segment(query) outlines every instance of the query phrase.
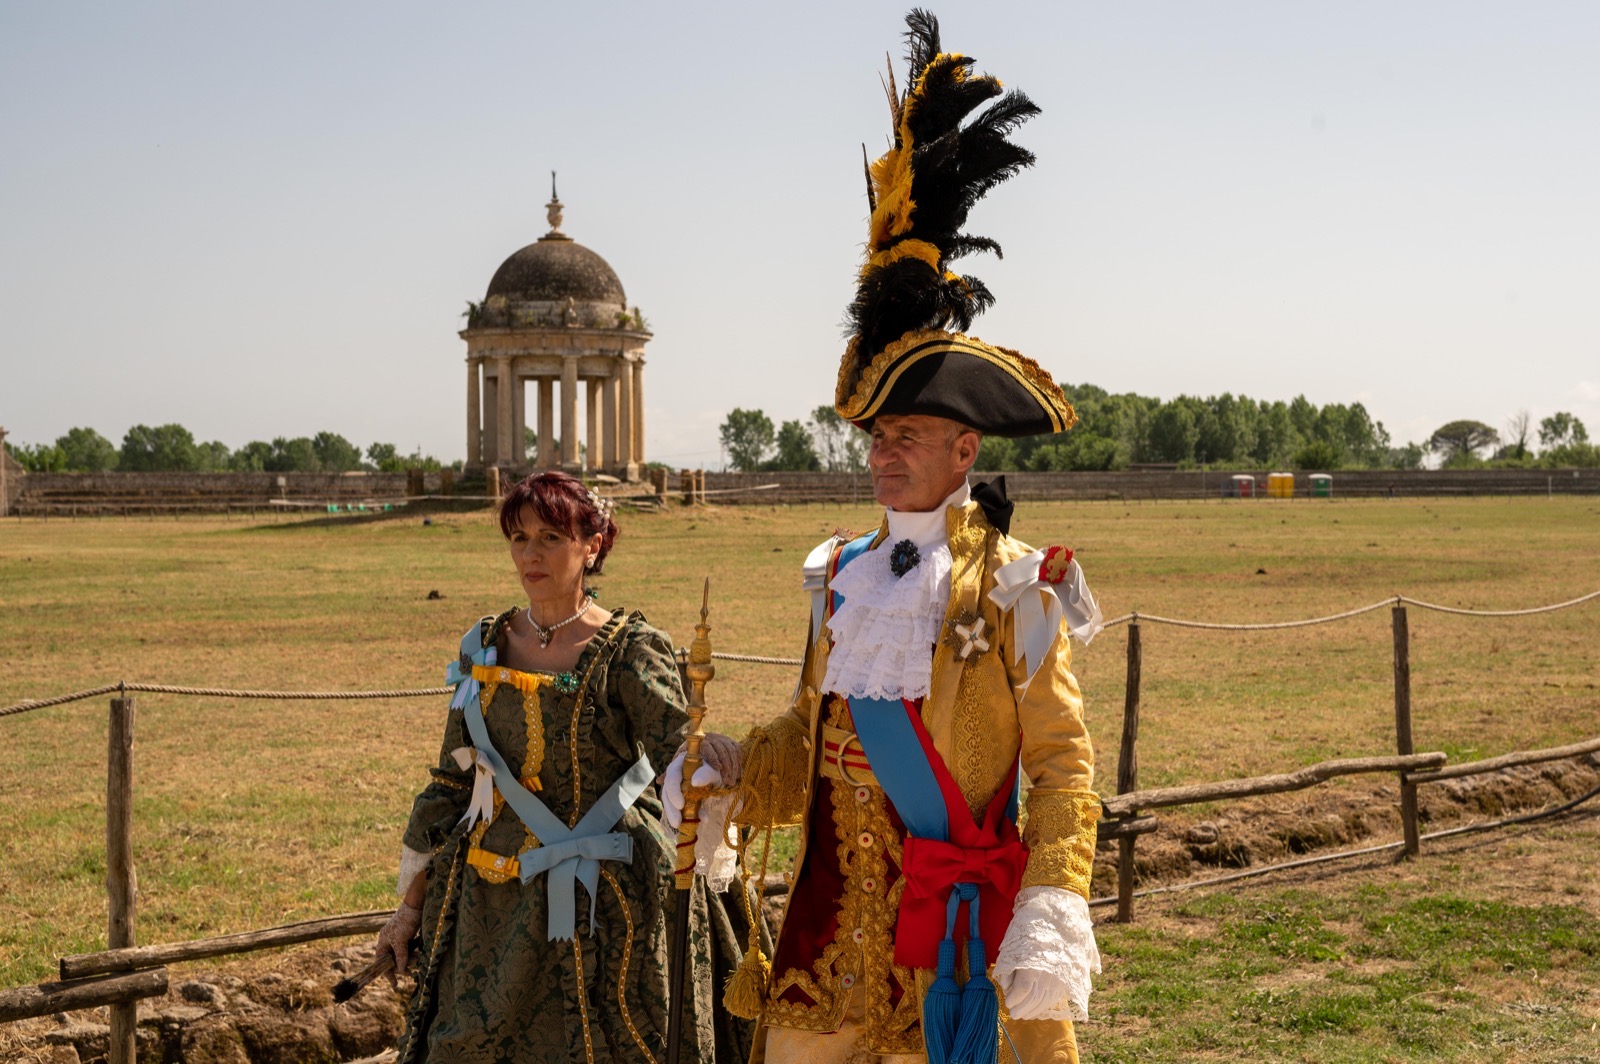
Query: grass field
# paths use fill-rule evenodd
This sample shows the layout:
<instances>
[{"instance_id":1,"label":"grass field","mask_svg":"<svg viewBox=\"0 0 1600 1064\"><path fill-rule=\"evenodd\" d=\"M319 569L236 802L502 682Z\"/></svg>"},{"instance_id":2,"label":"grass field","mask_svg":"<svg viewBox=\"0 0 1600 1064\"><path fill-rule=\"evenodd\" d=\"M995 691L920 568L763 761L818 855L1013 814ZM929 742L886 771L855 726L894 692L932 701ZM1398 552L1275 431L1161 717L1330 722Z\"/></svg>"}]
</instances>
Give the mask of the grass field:
<instances>
[{"instance_id":1,"label":"grass field","mask_svg":"<svg viewBox=\"0 0 1600 1064\"><path fill-rule=\"evenodd\" d=\"M451 514L381 520L251 524L213 519L0 521L0 705L120 680L262 688L368 689L436 686L462 630L478 616L514 604L517 587L488 515ZM135 832L141 942L161 942L388 904L395 853L410 799L436 754L442 699L308 703L143 696L138 707ZM1013 532L1027 541L1073 545L1105 610L1227 621L1272 621L1334 613L1399 593L1452 606L1510 609L1561 601L1600 588L1600 500L1573 499L1021 505ZM1393 750L1388 610L1322 627L1258 633L1219 633L1146 625L1140 769L1143 786L1282 770L1324 758ZM0 987L45 978L57 956L104 944L103 805L106 703L99 699L0 720ZM1416 747L1448 751L1453 761L1578 740L1599 731L1600 602L1540 617L1490 620L1411 611ZM862 530L875 521L870 508L725 508L627 516L603 586L602 602L639 608L683 644L691 634L702 576L711 576L713 640L719 651L797 656L808 606L797 585L803 553L839 524ZM1123 695L1125 629L1111 629L1076 657L1106 788L1113 777ZM788 669L719 662L707 725L738 732L784 706L794 677ZM1202 913L1219 928L1257 922L1247 909Z\"/></svg>"}]
</instances>

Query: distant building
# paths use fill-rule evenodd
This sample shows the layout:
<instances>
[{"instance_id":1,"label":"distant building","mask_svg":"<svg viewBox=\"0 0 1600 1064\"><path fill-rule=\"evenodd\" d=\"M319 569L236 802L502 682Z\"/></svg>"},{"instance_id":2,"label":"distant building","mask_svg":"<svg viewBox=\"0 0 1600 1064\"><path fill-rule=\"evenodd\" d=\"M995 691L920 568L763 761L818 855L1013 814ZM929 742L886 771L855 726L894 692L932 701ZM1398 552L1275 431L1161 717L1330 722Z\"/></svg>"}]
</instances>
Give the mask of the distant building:
<instances>
[{"instance_id":1,"label":"distant building","mask_svg":"<svg viewBox=\"0 0 1600 1064\"><path fill-rule=\"evenodd\" d=\"M576 473L605 473L635 481L644 463L644 347L652 336L637 308L629 308L620 279L602 257L561 232L562 209L552 177L552 198L546 209L550 232L507 258L491 278L483 303L469 304L468 325L459 334L467 343L467 467L479 469L494 465L506 470L559 468ZM526 386L537 383L537 453L531 460L525 453ZM579 381L586 385L583 395L585 448L579 450ZM555 416L557 383L560 387L560 423Z\"/></svg>"}]
</instances>

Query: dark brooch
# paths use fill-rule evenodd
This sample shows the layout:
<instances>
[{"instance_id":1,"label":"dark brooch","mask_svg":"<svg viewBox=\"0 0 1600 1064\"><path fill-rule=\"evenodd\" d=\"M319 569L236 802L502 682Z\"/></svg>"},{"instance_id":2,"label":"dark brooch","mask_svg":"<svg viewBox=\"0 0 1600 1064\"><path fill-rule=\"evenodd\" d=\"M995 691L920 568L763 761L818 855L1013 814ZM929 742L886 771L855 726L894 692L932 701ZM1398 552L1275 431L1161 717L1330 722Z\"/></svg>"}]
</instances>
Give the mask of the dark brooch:
<instances>
[{"instance_id":1,"label":"dark brooch","mask_svg":"<svg viewBox=\"0 0 1600 1064\"><path fill-rule=\"evenodd\" d=\"M898 542L892 547L890 557L890 569L897 578L902 577L920 563L921 555L916 545L910 539L905 539Z\"/></svg>"},{"instance_id":2,"label":"dark brooch","mask_svg":"<svg viewBox=\"0 0 1600 1064\"><path fill-rule=\"evenodd\" d=\"M573 671L564 671L554 676L554 685L557 690L565 694L570 694L578 690L579 682L578 678Z\"/></svg>"}]
</instances>

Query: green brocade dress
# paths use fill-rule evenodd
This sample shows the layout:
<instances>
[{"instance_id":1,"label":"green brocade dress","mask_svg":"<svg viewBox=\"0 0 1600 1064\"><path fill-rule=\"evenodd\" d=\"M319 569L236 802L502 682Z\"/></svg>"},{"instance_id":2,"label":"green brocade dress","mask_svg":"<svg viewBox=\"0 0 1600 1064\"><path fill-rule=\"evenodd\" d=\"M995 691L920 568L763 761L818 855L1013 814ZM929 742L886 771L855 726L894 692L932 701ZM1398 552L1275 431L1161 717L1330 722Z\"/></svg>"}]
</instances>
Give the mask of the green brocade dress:
<instances>
[{"instance_id":1,"label":"green brocade dress","mask_svg":"<svg viewBox=\"0 0 1600 1064\"><path fill-rule=\"evenodd\" d=\"M660 833L658 790L651 785L612 829L633 837L632 863L602 862L593 932L588 932L589 896L582 883L573 883L578 932L573 940L551 941L547 929L547 875L525 884L505 872L519 853L538 844L496 792L494 820L471 831L460 822L470 803L473 772L460 769L451 751L471 745L460 710L450 710L434 779L416 798L405 837L407 847L432 855L416 981L398 1060L442 1064L664 1062L668 1021L669 932L675 897L672 874L675 842ZM617 610L590 642L572 673L560 678L509 670L506 682L484 682L480 699L491 741L506 763L556 816L571 825L643 754L658 774L668 765L689 727L671 641L637 614ZM693 993L684 1010L681 1060L719 1064L745 1061L754 1029L716 1006L743 952L747 924L737 881L726 895L709 894L699 879L692 892L690 947ZM484 646L495 642L514 610L483 626Z\"/></svg>"}]
</instances>

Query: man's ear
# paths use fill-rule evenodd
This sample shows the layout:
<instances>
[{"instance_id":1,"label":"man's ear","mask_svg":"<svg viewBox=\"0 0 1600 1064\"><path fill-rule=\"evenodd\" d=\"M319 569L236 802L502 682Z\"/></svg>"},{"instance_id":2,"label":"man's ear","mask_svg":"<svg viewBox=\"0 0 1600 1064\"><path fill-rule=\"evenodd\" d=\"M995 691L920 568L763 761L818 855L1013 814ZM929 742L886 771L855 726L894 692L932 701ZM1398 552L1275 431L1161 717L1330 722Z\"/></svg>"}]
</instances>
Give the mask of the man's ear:
<instances>
[{"instance_id":1,"label":"man's ear","mask_svg":"<svg viewBox=\"0 0 1600 1064\"><path fill-rule=\"evenodd\" d=\"M956 463L963 473L969 471L976 460L981 446L981 435L973 429L959 433L955 441L954 448Z\"/></svg>"}]
</instances>

